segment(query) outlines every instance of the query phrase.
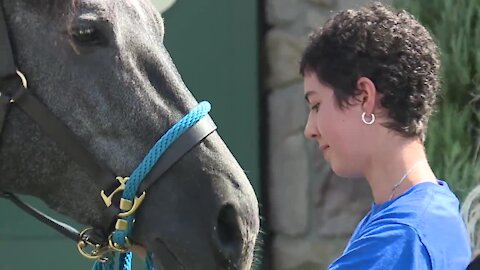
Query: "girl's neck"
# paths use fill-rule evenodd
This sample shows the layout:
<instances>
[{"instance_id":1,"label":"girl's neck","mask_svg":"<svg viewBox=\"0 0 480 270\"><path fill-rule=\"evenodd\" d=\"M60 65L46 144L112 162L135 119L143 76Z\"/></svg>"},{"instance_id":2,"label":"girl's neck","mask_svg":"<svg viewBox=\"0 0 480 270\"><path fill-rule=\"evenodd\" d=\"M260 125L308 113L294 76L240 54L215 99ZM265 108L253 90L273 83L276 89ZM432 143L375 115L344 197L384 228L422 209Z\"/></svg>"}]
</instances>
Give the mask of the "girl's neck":
<instances>
[{"instance_id":1,"label":"girl's neck","mask_svg":"<svg viewBox=\"0 0 480 270\"><path fill-rule=\"evenodd\" d=\"M435 182L436 178L428 163L423 145L420 140L399 138L393 139L390 138L388 144L382 144L388 147L377 147L372 154L365 171L365 175L370 186L376 204L381 204L391 200L399 196L414 185L423 182Z\"/></svg>"}]
</instances>

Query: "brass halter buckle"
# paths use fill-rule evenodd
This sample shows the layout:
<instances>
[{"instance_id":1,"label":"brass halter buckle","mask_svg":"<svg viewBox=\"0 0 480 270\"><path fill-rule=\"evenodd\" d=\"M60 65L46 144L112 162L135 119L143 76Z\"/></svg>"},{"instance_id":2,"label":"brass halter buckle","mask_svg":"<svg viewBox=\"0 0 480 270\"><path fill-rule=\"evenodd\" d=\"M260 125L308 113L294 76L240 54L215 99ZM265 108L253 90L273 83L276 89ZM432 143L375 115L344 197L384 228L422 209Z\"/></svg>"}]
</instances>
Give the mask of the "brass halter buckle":
<instances>
[{"instance_id":1,"label":"brass halter buckle","mask_svg":"<svg viewBox=\"0 0 480 270\"><path fill-rule=\"evenodd\" d=\"M20 80L21 80L23 88L26 89L28 88L28 85L27 80L25 76L21 71L17 70L16 69L16 73ZM10 98L10 103L15 103L15 99L14 98ZM2 94L4 93L0 92L0 96L4 95Z\"/></svg>"},{"instance_id":2,"label":"brass halter buckle","mask_svg":"<svg viewBox=\"0 0 480 270\"><path fill-rule=\"evenodd\" d=\"M93 228L88 228L81 232L80 236L81 240L78 242L77 247L80 253L86 258L96 260L107 261L109 253L114 252L119 252L124 253L129 251L131 247L131 243L127 237L125 237L125 245L121 245L117 243L114 243L112 239L113 233L108 237L108 245L104 246L90 242L86 233ZM139 197L135 197L133 202L127 199L121 198L119 207L123 212L119 213L115 228L117 230L128 230L128 222L122 218L124 218L133 215L144 200L146 194L144 193ZM115 195L124 191L129 177L116 177L116 179L119 183L119 185L108 197L103 189L101 192L101 197L107 207L111 206L113 202L113 198Z\"/></svg>"},{"instance_id":3,"label":"brass halter buckle","mask_svg":"<svg viewBox=\"0 0 480 270\"><path fill-rule=\"evenodd\" d=\"M140 197L135 197L133 203L129 200L121 198L119 208L124 212L118 214L119 217L126 217L134 214L143 201L145 197L145 191ZM121 176L115 178L120 184L110 195L106 195L104 190L101 191L101 196L106 206L110 207L112 203L113 197L117 194L125 190L126 184L130 177L119 177Z\"/></svg>"},{"instance_id":4,"label":"brass halter buckle","mask_svg":"<svg viewBox=\"0 0 480 270\"><path fill-rule=\"evenodd\" d=\"M88 236L86 236L87 231L88 232L94 228L87 228L80 233L80 239L81 239L77 244L78 251L79 251L81 255L88 259L105 261L109 259L106 255L110 250L109 246L102 246L98 244L95 244L89 241Z\"/></svg>"},{"instance_id":5,"label":"brass halter buckle","mask_svg":"<svg viewBox=\"0 0 480 270\"><path fill-rule=\"evenodd\" d=\"M86 258L98 260L108 260L107 254L112 251L124 253L129 251L131 247L131 243L127 237L125 237L125 245L121 245L113 242L112 238L113 236L113 232L108 238L108 246L95 245L87 240L82 240L78 242L77 246L80 253ZM144 200L146 194L144 191L140 197L135 197L133 202L123 198L120 199L119 207L122 212L117 215L118 217L115 227L116 230L128 230L128 222L122 218L124 218L133 215ZM108 197L103 189L100 194L103 201L108 208L112 205L114 196L124 191L129 177L119 177L121 176L115 178L119 183L119 185ZM85 239L85 232L91 229L86 229L81 234L81 239Z\"/></svg>"},{"instance_id":6,"label":"brass halter buckle","mask_svg":"<svg viewBox=\"0 0 480 270\"><path fill-rule=\"evenodd\" d=\"M112 240L112 233L109 237L109 248L110 250L122 253L124 253L128 252L131 248L131 244L128 238L126 236L125 238L126 244L123 246L117 243L114 243Z\"/></svg>"},{"instance_id":7,"label":"brass halter buckle","mask_svg":"<svg viewBox=\"0 0 480 270\"><path fill-rule=\"evenodd\" d=\"M115 229L118 230L128 230L128 222L122 218L124 218L133 215L144 200L146 194L144 191L140 197L135 197L133 202L124 198L120 199L119 207L122 212L117 215L119 217L116 222ZM107 196L104 190L101 191L101 196L106 206L110 207L112 204L113 197L117 194L124 191L126 187L126 184L130 177L116 177L116 179L120 184L111 194ZM112 248L118 248L113 246L111 244Z\"/></svg>"}]
</instances>

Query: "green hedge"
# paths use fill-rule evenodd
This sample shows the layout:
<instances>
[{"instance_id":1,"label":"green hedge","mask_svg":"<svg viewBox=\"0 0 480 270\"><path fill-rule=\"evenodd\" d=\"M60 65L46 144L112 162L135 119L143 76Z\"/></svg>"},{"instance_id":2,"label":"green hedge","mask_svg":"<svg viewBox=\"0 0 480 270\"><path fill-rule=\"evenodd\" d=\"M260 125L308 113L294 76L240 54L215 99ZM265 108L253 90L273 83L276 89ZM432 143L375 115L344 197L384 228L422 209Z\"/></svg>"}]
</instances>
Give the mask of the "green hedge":
<instances>
[{"instance_id":1,"label":"green hedge","mask_svg":"<svg viewBox=\"0 0 480 270\"><path fill-rule=\"evenodd\" d=\"M462 200L473 187L480 183L479 135L480 125L479 101L480 93L480 1L476 0L394 0L394 6L409 11L428 28L435 38L440 48L442 67L441 75L442 85L442 93L439 101L438 112L434 114L430 122L426 143L426 150L433 169L438 177L446 180L457 195Z\"/></svg>"}]
</instances>

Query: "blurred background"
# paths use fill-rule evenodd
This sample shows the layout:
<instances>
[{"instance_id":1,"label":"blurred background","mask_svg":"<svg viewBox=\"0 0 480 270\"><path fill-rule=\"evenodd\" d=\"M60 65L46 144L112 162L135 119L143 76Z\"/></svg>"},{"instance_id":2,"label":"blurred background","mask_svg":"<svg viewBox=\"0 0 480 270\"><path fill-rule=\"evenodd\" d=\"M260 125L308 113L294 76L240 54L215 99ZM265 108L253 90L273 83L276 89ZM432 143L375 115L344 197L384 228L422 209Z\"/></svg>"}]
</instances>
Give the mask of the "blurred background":
<instances>
[{"instance_id":1,"label":"blurred background","mask_svg":"<svg viewBox=\"0 0 480 270\"><path fill-rule=\"evenodd\" d=\"M334 258L341 254L354 228L370 207L372 201L368 187L364 181L357 179L345 179L335 176L316 149L316 145L303 139L303 129L307 114L303 93L303 83L298 71L298 63L309 33L324 23L335 11L348 8L357 8L369 2L365 0L177 0L153 0L159 6L170 6L164 13L166 31L165 44L186 84L198 100L208 100L213 104L212 115L218 126L219 132L248 175L259 199L262 218L262 234L259 241L255 269L276 270L312 270L325 269ZM480 180L480 69L480 1L412 0L408 1L381 1L411 12L433 33L441 49L443 91L437 112L431 120L426 145L430 161L438 177L447 181L461 201ZM90 269L91 263L78 255L74 245L4 201L0 201L0 213L9 218L0 220L0 270L35 269L64 269L65 264L71 270ZM46 209L41 203L31 199L34 204Z\"/></svg>"}]
</instances>

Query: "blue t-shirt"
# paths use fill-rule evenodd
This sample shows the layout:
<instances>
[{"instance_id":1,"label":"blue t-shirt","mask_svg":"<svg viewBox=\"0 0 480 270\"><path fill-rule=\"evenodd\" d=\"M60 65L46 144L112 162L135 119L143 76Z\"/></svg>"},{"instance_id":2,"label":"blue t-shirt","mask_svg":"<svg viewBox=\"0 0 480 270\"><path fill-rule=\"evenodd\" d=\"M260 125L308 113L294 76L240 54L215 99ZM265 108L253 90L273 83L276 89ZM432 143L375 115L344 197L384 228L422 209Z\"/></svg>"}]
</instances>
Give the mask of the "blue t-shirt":
<instances>
[{"instance_id":1,"label":"blue t-shirt","mask_svg":"<svg viewBox=\"0 0 480 270\"><path fill-rule=\"evenodd\" d=\"M359 224L353 234L342 256L332 263L328 269L333 270L420 270L428 269L439 270L465 270L471 258L469 239L465 225L459 214L459 202L446 183L438 180L438 184L428 182L417 184L396 199L383 204L373 205L370 211Z\"/></svg>"}]
</instances>

